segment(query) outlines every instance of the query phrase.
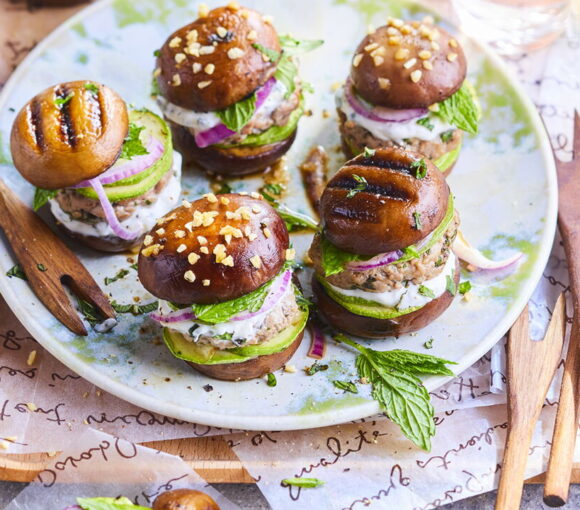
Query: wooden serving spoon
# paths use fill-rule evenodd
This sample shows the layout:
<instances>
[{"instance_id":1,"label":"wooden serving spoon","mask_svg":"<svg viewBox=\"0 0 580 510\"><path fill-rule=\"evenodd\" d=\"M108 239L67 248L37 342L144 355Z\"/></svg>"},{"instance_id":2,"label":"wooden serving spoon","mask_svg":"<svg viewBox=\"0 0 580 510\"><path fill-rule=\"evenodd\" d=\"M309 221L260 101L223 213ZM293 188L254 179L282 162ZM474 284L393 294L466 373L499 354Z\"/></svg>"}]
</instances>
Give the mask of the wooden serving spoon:
<instances>
[{"instance_id":1,"label":"wooden serving spoon","mask_svg":"<svg viewBox=\"0 0 580 510\"><path fill-rule=\"evenodd\" d=\"M549 387L560 359L565 332L565 299L563 293L557 300L548 329L542 341L534 341L529 338L529 322L527 305L508 333L507 350L508 418L508 431L495 510L519 510L525 471L531 439Z\"/></svg>"},{"instance_id":2,"label":"wooden serving spoon","mask_svg":"<svg viewBox=\"0 0 580 510\"><path fill-rule=\"evenodd\" d=\"M80 298L94 305L104 318L115 318L115 313L109 301L98 285L73 252L50 230L47 225L8 188L2 179L0 179L0 227L4 232L22 268L33 291L53 315L70 330L79 335L87 335L87 331L64 289L63 284L69 287L72 292Z\"/></svg>"}]
</instances>

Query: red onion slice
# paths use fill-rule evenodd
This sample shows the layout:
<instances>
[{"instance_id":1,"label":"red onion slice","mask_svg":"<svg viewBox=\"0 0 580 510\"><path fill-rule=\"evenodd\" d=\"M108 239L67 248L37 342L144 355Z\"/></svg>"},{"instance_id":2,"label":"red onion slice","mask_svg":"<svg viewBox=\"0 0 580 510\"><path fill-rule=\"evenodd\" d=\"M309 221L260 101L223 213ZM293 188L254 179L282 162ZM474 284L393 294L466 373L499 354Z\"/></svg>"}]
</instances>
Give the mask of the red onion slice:
<instances>
[{"instance_id":1,"label":"red onion slice","mask_svg":"<svg viewBox=\"0 0 580 510\"><path fill-rule=\"evenodd\" d=\"M459 258L465 262L475 270L502 270L516 264L523 256L523 253L519 252L510 257L502 260L496 261L489 259L485 255L475 248L468 242L459 230L453 245L453 251L457 256Z\"/></svg>"},{"instance_id":2,"label":"red onion slice","mask_svg":"<svg viewBox=\"0 0 580 510\"><path fill-rule=\"evenodd\" d=\"M194 138L197 146L200 148L204 148L217 143L236 133L236 132L228 128L222 123L221 123L207 130L197 133ZM265 101L271 92L276 80L275 78L270 78L263 86L256 91L256 96L255 113Z\"/></svg>"},{"instance_id":3,"label":"red onion slice","mask_svg":"<svg viewBox=\"0 0 580 510\"><path fill-rule=\"evenodd\" d=\"M154 320L161 323L173 323L187 321L195 319L195 315L190 308L186 308L178 310L165 314L163 314L157 311L152 312L148 315Z\"/></svg>"},{"instance_id":4,"label":"red onion slice","mask_svg":"<svg viewBox=\"0 0 580 510\"><path fill-rule=\"evenodd\" d=\"M321 330L315 322L311 322L310 326L311 340L311 344L307 356L311 358L319 360L323 358L325 354L326 348L325 336Z\"/></svg>"},{"instance_id":5,"label":"red onion slice","mask_svg":"<svg viewBox=\"0 0 580 510\"><path fill-rule=\"evenodd\" d=\"M96 178L104 185L113 183L132 176L142 172L153 165L163 155L165 148L161 141L153 137L151 137L146 147L148 154L139 156L135 156L130 160L123 164L116 166L114 165ZM91 186L90 180L84 180L71 188L81 188Z\"/></svg>"},{"instance_id":6,"label":"red onion slice","mask_svg":"<svg viewBox=\"0 0 580 510\"><path fill-rule=\"evenodd\" d=\"M273 282L272 287L261 308L255 312L243 312L234 316L235 317L230 318L231 321L239 321L246 320L265 313L271 310L280 300L287 290L291 282L292 274L292 270L287 270Z\"/></svg>"},{"instance_id":7,"label":"red onion slice","mask_svg":"<svg viewBox=\"0 0 580 510\"><path fill-rule=\"evenodd\" d=\"M107 196L104 188L98 177L88 181L95 191L98 197L100 204L104 211L106 220L115 234L120 238L126 240L131 240L136 238L141 234L138 232L131 232L123 228L117 218L113 207L108 197Z\"/></svg>"},{"instance_id":8,"label":"red onion slice","mask_svg":"<svg viewBox=\"0 0 580 510\"><path fill-rule=\"evenodd\" d=\"M392 263L399 259L403 255L403 251L397 250L396 251L384 253L378 255L368 260L364 261L351 261L346 264L347 269L356 272L361 272L374 269L378 267L381 267Z\"/></svg>"},{"instance_id":9,"label":"red onion slice","mask_svg":"<svg viewBox=\"0 0 580 510\"><path fill-rule=\"evenodd\" d=\"M358 98L353 89L353 85L350 77L346 82L344 88L347 101L356 113L370 120L378 122L404 122L427 115L429 110L425 108L405 109L393 109L382 107L368 105Z\"/></svg>"}]
</instances>

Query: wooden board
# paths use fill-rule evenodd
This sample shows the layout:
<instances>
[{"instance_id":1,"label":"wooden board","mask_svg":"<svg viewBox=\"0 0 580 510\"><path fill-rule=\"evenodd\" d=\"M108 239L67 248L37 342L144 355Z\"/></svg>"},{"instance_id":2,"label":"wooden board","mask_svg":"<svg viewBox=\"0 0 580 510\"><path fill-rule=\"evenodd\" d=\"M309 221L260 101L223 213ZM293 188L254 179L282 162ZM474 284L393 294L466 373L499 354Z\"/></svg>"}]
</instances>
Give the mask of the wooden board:
<instances>
[{"instance_id":1,"label":"wooden board","mask_svg":"<svg viewBox=\"0 0 580 510\"><path fill-rule=\"evenodd\" d=\"M181 457L187 464L209 483L251 483L255 482L224 438L217 436L203 438L193 438L159 441L144 443L142 445ZM0 480L8 481L31 482L40 471L53 460L54 454L50 457L47 453L29 454L0 454ZM580 483L580 464L575 464L571 483ZM529 479L526 483L540 484L544 482L544 474ZM119 473L111 473L112 481L118 478Z\"/></svg>"}]
</instances>

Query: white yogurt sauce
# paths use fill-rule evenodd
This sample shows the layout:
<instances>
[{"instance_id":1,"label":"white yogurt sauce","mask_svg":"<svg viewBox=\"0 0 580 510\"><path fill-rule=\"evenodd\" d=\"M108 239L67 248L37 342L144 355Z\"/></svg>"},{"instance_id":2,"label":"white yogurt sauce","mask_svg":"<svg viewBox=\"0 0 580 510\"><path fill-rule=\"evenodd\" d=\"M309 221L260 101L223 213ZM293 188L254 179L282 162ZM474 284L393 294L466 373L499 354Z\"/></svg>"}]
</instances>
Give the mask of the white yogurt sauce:
<instances>
[{"instance_id":1,"label":"white yogurt sauce","mask_svg":"<svg viewBox=\"0 0 580 510\"><path fill-rule=\"evenodd\" d=\"M167 184L151 205L143 205L137 208L134 214L120 223L121 227L131 232L137 231L141 235L153 228L159 218L175 207L179 200L181 192L181 184L180 179L182 158L180 153L173 151L173 175ZM49 200L51 211L55 218L73 232L87 236L103 237L116 235L110 226L105 220L92 224L72 219L60 206L54 198Z\"/></svg>"},{"instance_id":2,"label":"white yogurt sauce","mask_svg":"<svg viewBox=\"0 0 580 510\"><path fill-rule=\"evenodd\" d=\"M361 298L370 301L376 302L386 307L397 308L401 310L412 307L424 306L433 299L419 293L419 287L422 286L426 287L432 291L436 297L439 297L445 292L447 284L447 276L452 276L456 266L456 259L455 254L451 253L442 271L435 277L420 284L414 284L410 283L407 287L379 293L375 292L370 292L359 289L353 290L347 290L328 284L334 291L346 296Z\"/></svg>"},{"instance_id":3,"label":"white yogurt sauce","mask_svg":"<svg viewBox=\"0 0 580 510\"><path fill-rule=\"evenodd\" d=\"M456 128L452 125L445 122L438 116L429 114L424 117L429 117L430 123L434 126L432 131L417 123L418 118L403 122L380 122L369 119L355 112L346 98L343 85L337 92L336 97L337 107L346 115L347 119L352 121L368 130L375 137L382 140L392 140L402 145L404 139L416 138L426 141L440 140L440 135L445 132Z\"/></svg>"},{"instance_id":4,"label":"white yogurt sauce","mask_svg":"<svg viewBox=\"0 0 580 510\"><path fill-rule=\"evenodd\" d=\"M169 102L161 96L157 96L157 101L159 106L165 117L182 126L189 128L196 134L200 132L205 131L221 123L219 117L213 112L198 112L186 109ZM287 91L286 87L282 82L277 80L265 101L254 113L252 120L269 117L274 110L277 109L284 100L284 96Z\"/></svg>"},{"instance_id":5,"label":"white yogurt sauce","mask_svg":"<svg viewBox=\"0 0 580 510\"><path fill-rule=\"evenodd\" d=\"M186 339L196 342L201 336L214 337L226 334L232 333L232 340L251 340L263 324L265 320L274 308L250 318L244 320L234 321L229 321L213 325L209 324L204 324L191 320L172 323L163 323L163 325L169 328L185 335ZM160 300L159 305L159 311L162 315L173 311L167 302ZM231 341L217 342L213 344L222 349L235 347L236 345ZM279 298L278 303L281 303L290 292L294 292L293 285L288 285L286 290ZM198 326L192 333L188 333L192 326L197 324ZM246 342L247 345L253 342ZM278 278L282 278L283 273ZM277 283L273 283L274 288Z\"/></svg>"}]
</instances>

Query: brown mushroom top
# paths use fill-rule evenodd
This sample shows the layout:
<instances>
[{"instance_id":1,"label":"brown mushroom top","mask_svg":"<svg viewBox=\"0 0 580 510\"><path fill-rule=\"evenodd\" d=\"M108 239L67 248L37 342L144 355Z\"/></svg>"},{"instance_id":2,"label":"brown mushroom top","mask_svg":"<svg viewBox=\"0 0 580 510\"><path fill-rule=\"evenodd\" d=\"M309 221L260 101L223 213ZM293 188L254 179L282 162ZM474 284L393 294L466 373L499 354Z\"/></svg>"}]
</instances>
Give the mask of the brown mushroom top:
<instances>
[{"instance_id":1,"label":"brown mushroom top","mask_svg":"<svg viewBox=\"0 0 580 510\"><path fill-rule=\"evenodd\" d=\"M463 50L455 39L441 27L434 26L430 20L405 22L399 19L389 18L388 24L377 29L362 40L353 57L350 76L356 89L364 99L378 106L403 109L425 107L444 100L453 94L461 87L466 75L466 60Z\"/></svg>"},{"instance_id":2,"label":"brown mushroom top","mask_svg":"<svg viewBox=\"0 0 580 510\"><path fill-rule=\"evenodd\" d=\"M261 53L254 45L260 45L266 48L280 52L278 36L268 17L250 9L230 5L212 10L192 23L179 29L171 35L160 50L155 73L162 95L170 102L179 106L196 111L205 112L223 109L241 100L266 82L275 73L276 65Z\"/></svg>"},{"instance_id":3,"label":"brown mushroom top","mask_svg":"<svg viewBox=\"0 0 580 510\"><path fill-rule=\"evenodd\" d=\"M253 291L273 278L282 269L289 245L289 236L284 222L274 209L258 195L224 194L216 196L211 193L191 203L186 203L163 217L145 238L139 255L138 268L140 281L147 290L159 298L179 304L210 304L234 299Z\"/></svg>"},{"instance_id":4,"label":"brown mushroom top","mask_svg":"<svg viewBox=\"0 0 580 510\"><path fill-rule=\"evenodd\" d=\"M440 224L446 213L449 197L449 188L441 172L427 159L416 153L396 148L376 149L373 155L366 157L362 154L347 162L329 182L321 198L321 213L324 233L330 242L343 250L363 255L371 255L403 249L424 239Z\"/></svg>"},{"instance_id":5,"label":"brown mushroom top","mask_svg":"<svg viewBox=\"0 0 580 510\"><path fill-rule=\"evenodd\" d=\"M159 495L155 500L153 506L153 510L220 510L220 508L214 500L210 496L203 492L189 489L178 489L167 491Z\"/></svg>"},{"instance_id":6,"label":"brown mushroom top","mask_svg":"<svg viewBox=\"0 0 580 510\"><path fill-rule=\"evenodd\" d=\"M11 133L11 152L15 166L24 177L35 186L46 189L57 189L74 185L84 180L96 177L109 168L117 159L128 131L128 116L126 104L116 92L105 86L89 81L75 81L55 85L44 90L29 101L16 116Z\"/></svg>"}]
</instances>

